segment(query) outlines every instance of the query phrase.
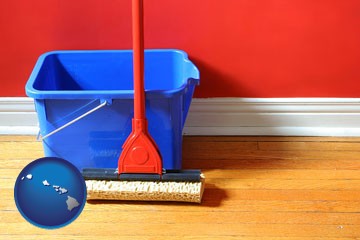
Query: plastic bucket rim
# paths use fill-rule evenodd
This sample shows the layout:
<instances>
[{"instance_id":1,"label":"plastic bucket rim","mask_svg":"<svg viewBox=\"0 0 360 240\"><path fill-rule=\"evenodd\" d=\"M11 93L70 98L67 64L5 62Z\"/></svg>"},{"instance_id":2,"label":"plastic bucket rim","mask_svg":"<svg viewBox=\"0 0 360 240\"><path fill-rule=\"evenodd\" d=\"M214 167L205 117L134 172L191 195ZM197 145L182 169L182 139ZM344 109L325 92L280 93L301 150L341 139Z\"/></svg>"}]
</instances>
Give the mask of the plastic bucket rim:
<instances>
[{"instance_id":1,"label":"plastic bucket rim","mask_svg":"<svg viewBox=\"0 0 360 240\"><path fill-rule=\"evenodd\" d=\"M96 99L111 98L133 99L133 90L39 90L34 87L35 80L38 73L46 58L51 55L58 54L68 54L91 53L132 52L132 50L55 50L44 53L40 55L25 86L26 95L34 99L85 99L92 98ZM164 97L170 97L174 95L181 94L189 84L199 84L199 71L193 63L188 59L188 55L185 51L177 49L148 49L144 52L176 52L182 54L185 62L193 66L196 71L195 76L187 78L187 81L183 83L180 87L168 90L145 90L146 94L146 98L150 98L159 96ZM76 93L77 97L73 97ZM57 95L54 95L55 91Z\"/></svg>"}]
</instances>

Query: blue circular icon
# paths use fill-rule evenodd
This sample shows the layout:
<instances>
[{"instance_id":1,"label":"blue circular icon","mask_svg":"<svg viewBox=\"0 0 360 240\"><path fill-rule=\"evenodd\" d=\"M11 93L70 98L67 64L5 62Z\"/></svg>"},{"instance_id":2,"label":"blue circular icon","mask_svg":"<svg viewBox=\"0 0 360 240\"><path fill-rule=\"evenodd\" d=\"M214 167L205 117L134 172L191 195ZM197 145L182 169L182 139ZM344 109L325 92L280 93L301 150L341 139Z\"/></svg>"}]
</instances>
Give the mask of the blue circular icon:
<instances>
[{"instance_id":1,"label":"blue circular icon","mask_svg":"<svg viewBox=\"0 0 360 240\"><path fill-rule=\"evenodd\" d=\"M85 182L79 170L69 162L63 159L52 157L44 157L36 160L27 165L20 173L16 181L14 191L15 202L19 211L26 220L39 227L50 229L59 228L69 224L77 218L84 208L86 201L86 187Z\"/></svg>"}]
</instances>

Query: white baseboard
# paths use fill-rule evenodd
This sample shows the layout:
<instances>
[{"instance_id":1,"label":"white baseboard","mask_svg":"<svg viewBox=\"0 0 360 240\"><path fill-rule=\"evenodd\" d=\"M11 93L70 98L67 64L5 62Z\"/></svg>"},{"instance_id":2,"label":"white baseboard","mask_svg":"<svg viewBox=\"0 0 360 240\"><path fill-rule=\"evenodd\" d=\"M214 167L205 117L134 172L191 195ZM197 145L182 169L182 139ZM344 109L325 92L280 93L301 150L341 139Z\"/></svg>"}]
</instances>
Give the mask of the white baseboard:
<instances>
[{"instance_id":1,"label":"white baseboard","mask_svg":"<svg viewBox=\"0 0 360 240\"><path fill-rule=\"evenodd\" d=\"M193 99L187 121L184 130L184 134L189 135L271 135L294 136L360 136L360 99L356 98L208 98L206 99ZM38 130L37 118L32 99L28 98L10 98L0 98L0 134L36 134Z\"/></svg>"},{"instance_id":2,"label":"white baseboard","mask_svg":"<svg viewBox=\"0 0 360 240\"><path fill-rule=\"evenodd\" d=\"M37 134L38 130L38 123L33 101L31 98L21 97L2 97L0 100L0 134L17 135L33 135Z\"/></svg>"},{"instance_id":3,"label":"white baseboard","mask_svg":"<svg viewBox=\"0 0 360 240\"><path fill-rule=\"evenodd\" d=\"M184 130L184 134L193 135L271 135L294 136L360 136L360 99L354 98L211 98L207 99L194 99L192 103L187 121Z\"/></svg>"}]
</instances>

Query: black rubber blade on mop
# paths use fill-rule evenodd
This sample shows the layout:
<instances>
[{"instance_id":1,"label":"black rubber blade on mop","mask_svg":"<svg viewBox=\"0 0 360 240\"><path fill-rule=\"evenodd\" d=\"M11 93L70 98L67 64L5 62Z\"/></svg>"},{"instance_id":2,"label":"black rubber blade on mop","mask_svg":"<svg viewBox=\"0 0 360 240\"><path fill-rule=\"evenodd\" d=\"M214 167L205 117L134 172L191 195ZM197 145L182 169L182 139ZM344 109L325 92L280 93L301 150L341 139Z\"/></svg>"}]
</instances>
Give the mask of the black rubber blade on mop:
<instances>
[{"instance_id":1,"label":"black rubber blade on mop","mask_svg":"<svg viewBox=\"0 0 360 240\"><path fill-rule=\"evenodd\" d=\"M199 182L201 179L201 171L199 170L164 170L164 171L162 175L154 174L134 174L126 173L120 174L120 180L129 181L163 181L184 182Z\"/></svg>"},{"instance_id":2,"label":"black rubber blade on mop","mask_svg":"<svg viewBox=\"0 0 360 240\"><path fill-rule=\"evenodd\" d=\"M163 181L186 182L199 182L201 179L201 170L165 170L162 175L154 174L136 174L124 173L119 175L117 172L117 169L105 168L87 168L82 170L82 174L85 180L102 180L125 181Z\"/></svg>"},{"instance_id":3,"label":"black rubber blade on mop","mask_svg":"<svg viewBox=\"0 0 360 240\"><path fill-rule=\"evenodd\" d=\"M120 173L119 179L122 181L161 181L161 175L157 174L142 174L126 173L122 173L121 175Z\"/></svg>"},{"instance_id":4,"label":"black rubber blade on mop","mask_svg":"<svg viewBox=\"0 0 360 240\"><path fill-rule=\"evenodd\" d=\"M189 170L165 170L165 173L163 173L162 178L163 181L178 181L195 182L199 182L201 179L201 171L196 169L197 170L193 169Z\"/></svg>"},{"instance_id":5,"label":"black rubber blade on mop","mask_svg":"<svg viewBox=\"0 0 360 240\"><path fill-rule=\"evenodd\" d=\"M119 176L116 168L86 168L82 170L82 176L83 176L85 180L118 180Z\"/></svg>"}]
</instances>

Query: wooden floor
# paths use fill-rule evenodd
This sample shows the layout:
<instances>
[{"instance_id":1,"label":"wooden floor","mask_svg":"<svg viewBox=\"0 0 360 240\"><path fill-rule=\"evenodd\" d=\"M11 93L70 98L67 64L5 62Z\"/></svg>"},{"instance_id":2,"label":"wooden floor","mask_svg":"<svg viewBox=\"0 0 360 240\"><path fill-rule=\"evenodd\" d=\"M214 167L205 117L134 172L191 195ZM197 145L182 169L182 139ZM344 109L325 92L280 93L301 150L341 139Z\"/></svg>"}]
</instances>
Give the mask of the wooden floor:
<instances>
[{"instance_id":1,"label":"wooden floor","mask_svg":"<svg viewBox=\"0 0 360 240\"><path fill-rule=\"evenodd\" d=\"M81 215L71 224L63 228L49 231L35 227L24 220L16 208L13 196L13 188L16 177L24 166L31 161L43 156L41 145L33 136L0 136L0 239L164 239L168 240L193 239L259 239L263 240L274 239L360 239L360 138L255 137L185 137L184 142L184 168L201 168L206 176L206 187L202 204L131 202L111 202L87 203Z\"/></svg>"}]
</instances>

